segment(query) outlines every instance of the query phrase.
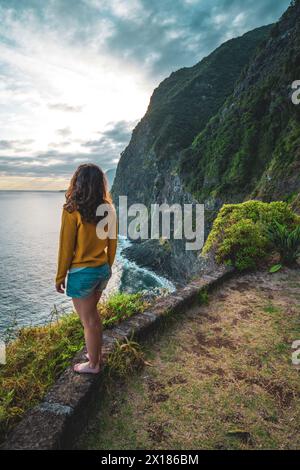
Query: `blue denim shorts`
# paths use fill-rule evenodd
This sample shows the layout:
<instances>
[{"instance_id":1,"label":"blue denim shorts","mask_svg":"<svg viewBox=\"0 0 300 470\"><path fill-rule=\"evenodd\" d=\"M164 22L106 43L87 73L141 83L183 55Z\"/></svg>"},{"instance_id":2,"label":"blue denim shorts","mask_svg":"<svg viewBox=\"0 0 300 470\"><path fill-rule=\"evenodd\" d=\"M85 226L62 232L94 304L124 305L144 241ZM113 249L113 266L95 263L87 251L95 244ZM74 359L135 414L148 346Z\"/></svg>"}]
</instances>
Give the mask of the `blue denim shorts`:
<instances>
[{"instance_id":1,"label":"blue denim shorts","mask_svg":"<svg viewBox=\"0 0 300 470\"><path fill-rule=\"evenodd\" d=\"M74 298L82 298L90 296L93 292L102 292L106 287L111 276L111 268L109 264L105 263L104 265L93 267L71 268L68 274L66 292L67 296Z\"/></svg>"}]
</instances>

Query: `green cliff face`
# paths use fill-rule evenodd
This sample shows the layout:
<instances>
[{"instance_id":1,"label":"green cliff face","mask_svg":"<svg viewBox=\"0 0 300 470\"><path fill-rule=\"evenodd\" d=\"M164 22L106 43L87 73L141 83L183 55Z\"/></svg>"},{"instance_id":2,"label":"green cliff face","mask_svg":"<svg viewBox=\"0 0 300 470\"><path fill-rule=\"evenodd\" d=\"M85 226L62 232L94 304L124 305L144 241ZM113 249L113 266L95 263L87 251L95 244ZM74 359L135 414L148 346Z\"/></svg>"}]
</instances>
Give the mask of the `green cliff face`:
<instances>
[{"instance_id":1,"label":"green cliff face","mask_svg":"<svg viewBox=\"0 0 300 470\"><path fill-rule=\"evenodd\" d=\"M121 156L112 191L116 203L118 195L127 195L129 204L137 202L146 204L168 202L169 204L199 202L205 204L207 232L219 208L225 203L241 202L253 198L269 201L284 199L300 209L300 176L300 105L296 106L291 101L292 90L291 85L295 80L300 80L300 0L296 0L276 25L259 28L240 37L229 41L193 67L179 70L162 82L153 94L146 114L134 130L129 144ZM174 278L183 280L196 273L199 268L197 253L185 251L183 242L175 240L168 244L168 252L161 254L162 248L154 239L127 248L127 255L139 263L149 266Z\"/></svg>"},{"instance_id":2,"label":"green cliff face","mask_svg":"<svg viewBox=\"0 0 300 470\"><path fill-rule=\"evenodd\" d=\"M152 95L148 109L145 115L134 130L129 145L122 154L117 170L112 192L115 199L120 195L128 195L129 203L134 202L149 204L166 200L170 202L174 200L179 202L182 195L180 190L181 182L178 176L182 150L189 147L198 133L203 129L212 116L216 114L228 96L232 93L235 83L243 69L253 55L259 43L266 38L270 30L270 26L259 28L240 37L229 41L222 45L211 54L193 67L180 69L162 82ZM194 173L193 167L190 173Z\"/></svg>"},{"instance_id":3,"label":"green cliff face","mask_svg":"<svg viewBox=\"0 0 300 470\"><path fill-rule=\"evenodd\" d=\"M269 38L262 43L256 55L242 74L231 95L218 112L210 121L202 132L198 134L190 148L185 152L181 162L181 173L185 187L189 191L200 201L210 200L216 207L224 202L239 202L251 198L257 198L267 201L296 199L300 189L300 105L296 106L292 103L291 96L292 92L291 85L295 80L300 79L300 1L296 0L272 29Z\"/></svg>"}]
</instances>

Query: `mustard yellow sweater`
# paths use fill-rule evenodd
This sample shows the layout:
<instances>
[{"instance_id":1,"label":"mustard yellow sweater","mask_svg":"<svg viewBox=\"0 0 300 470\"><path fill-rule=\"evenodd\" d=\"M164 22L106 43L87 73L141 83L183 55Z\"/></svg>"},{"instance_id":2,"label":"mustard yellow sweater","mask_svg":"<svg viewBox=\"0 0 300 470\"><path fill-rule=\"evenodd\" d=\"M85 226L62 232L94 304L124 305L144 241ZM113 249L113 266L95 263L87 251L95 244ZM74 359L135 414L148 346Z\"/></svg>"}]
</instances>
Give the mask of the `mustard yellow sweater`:
<instances>
[{"instance_id":1,"label":"mustard yellow sweater","mask_svg":"<svg viewBox=\"0 0 300 470\"><path fill-rule=\"evenodd\" d=\"M102 265L108 262L112 267L115 257L117 243L117 239L112 238L108 238L104 240L98 238L96 232L96 225L89 223L83 221L79 212L77 211L70 213L64 209L62 215L62 219L60 235L58 262L58 267L56 279L57 284L63 282L69 269L75 267L94 267Z\"/></svg>"}]
</instances>

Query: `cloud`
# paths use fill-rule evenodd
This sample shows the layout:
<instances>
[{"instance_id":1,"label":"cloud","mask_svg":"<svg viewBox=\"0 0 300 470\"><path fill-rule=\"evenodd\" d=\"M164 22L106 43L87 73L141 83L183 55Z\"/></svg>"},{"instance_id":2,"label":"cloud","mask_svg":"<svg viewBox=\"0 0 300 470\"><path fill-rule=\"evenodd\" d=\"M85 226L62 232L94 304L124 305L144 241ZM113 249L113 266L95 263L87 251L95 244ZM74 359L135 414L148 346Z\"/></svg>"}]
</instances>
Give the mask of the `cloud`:
<instances>
[{"instance_id":1,"label":"cloud","mask_svg":"<svg viewBox=\"0 0 300 470\"><path fill-rule=\"evenodd\" d=\"M63 147L69 146L73 143L70 141L62 141L58 142L50 142L48 145L49 148L54 148L61 149Z\"/></svg>"},{"instance_id":2,"label":"cloud","mask_svg":"<svg viewBox=\"0 0 300 470\"><path fill-rule=\"evenodd\" d=\"M112 140L116 141L120 143L124 143L128 142L131 135L133 129L136 125L138 121L127 121L123 120L115 123L108 123L108 128L107 130L103 132L103 135Z\"/></svg>"},{"instance_id":3,"label":"cloud","mask_svg":"<svg viewBox=\"0 0 300 470\"><path fill-rule=\"evenodd\" d=\"M4 140L0 140L0 150L11 150L15 152L22 151L27 147L34 142L32 139L16 140L8 140L2 139Z\"/></svg>"},{"instance_id":4,"label":"cloud","mask_svg":"<svg viewBox=\"0 0 300 470\"><path fill-rule=\"evenodd\" d=\"M56 103L52 104L48 104L49 109L54 110L65 112L70 112L74 113L81 112L83 108L83 106L76 106L64 103Z\"/></svg>"},{"instance_id":5,"label":"cloud","mask_svg":"<svg viewBox=\"0 0 300 470\"><path fill-rule=\"evenodd\" d=\"M61 136L63 137L67 137L71 135L72 133L71 129L69 128L71 127L64 127L66 128L58 129L57 129L56 133Z\"/></svg>"},{"instance_id":6,"label":"cloud","mask_svg":"<svg viewBox=\"0 0 300 470\"><path fill-rule=\"evenodd\" d=\"M104 170L115 168L121 152L129 142L132 130L136 124L136 121L122 121L110 122L103 131L98 131L99 138L85 141L78 139L76 142L81 150L77 151L70 151L69 149L73 144L73 140L67 140L56 142L50 142L48 146L48 150L32 154L12 155L0 155L0 178L15 177L23 177L31 178L44 177L69 179L79 164L86 162L92 162L101 166ZM25 143L22 141L0 141L0 151L11 150L17 144ZM56 133L64 137L73 134L69 128L56 129ZM28 139L27 143L31 143ZM68 151L64 150L68 147Z\"/></svg>"},{"instance_id":7,"label":"cloud","mask_svg":"<svg viewBox=\"0 0 300 470\"><path fill-rule=\"evenodd\" d=\"M137 2L127 2L120 0L116 2L120 11L126 2L133 5L129 15L117 14L117 7L112 7L109 17L114 26L113 33L106 39L106 47L109 52L118 56L121 60L134 62L144 67L149 75L160 78L183 66L189 66L194 64L225 40L242 34L258 26L276 21L289 4L289 0L274 1L270 0L263 0L259 2L252 0L212 0L208 2L201 1L151 0L141 0ZM103 1L93 1L86 2L92 5L98 5L99 11L106 12L103 6ZM135 21L137 16L140 21Z\"/></svg>"},{"instance_id":8,"label":"cloud","mask_svg":"<svg viewBox=\"0 0 300 470\"><path fill-rule=\"evenodd\" d=\"M105 170L115 168L119 158L120 153L129 142L132 131L137 121L122 121L110 122L104 130L99 132L101 138L85 141L79 141L81 151L71 152L63 150L63 148L72 145L72 140L57 142L51 142L47 151L37 153L33 155L27 155L25 154L20 156L0 155L0 176L4 177L11 176L25 176L29 177L48 176L54 177L56 176L69 178L75 170L78 165L84 162L92 162L98 164ZM68 128L56 130L61 135L70 135L72 131ZM0 149L5 150L10 149L9 143L0 143Z\"/></svg>"},{"instance_id":9,"label":"cloud","mask_svg":"<svg viewBox=\"0 0 300 470\"><path fill-rule=\"evenodd\" d=\"M129 122L124 120L114 123L109 123L107 129L98 133L102 136L98 139L90 140L81 144L84 147L90 148L93 151L97 151L104 147L110 148L114 153L120 153L129 142L131 135L133 129L137 123L137 121L131 121Z\"/></svg>"},{"instance_id":10,"label":"cloud","mask_svg":"<svg viewBox=\"0 0 300 470\"><path fill-rule=\"evenodd\" d=\"M0 156L0 177L15 176L37 177L40 176L57 177L55 176L70 178L73 173L79 164L87 162L92 162L102 166L104 170L111 168L111 156L106 154L104 148L103 151L95 153L91 155L84 153L76 153L58 152L54 150L39 154L35 158L26 156L17 157L13 156Z\"/></svg>"}]
</instances>

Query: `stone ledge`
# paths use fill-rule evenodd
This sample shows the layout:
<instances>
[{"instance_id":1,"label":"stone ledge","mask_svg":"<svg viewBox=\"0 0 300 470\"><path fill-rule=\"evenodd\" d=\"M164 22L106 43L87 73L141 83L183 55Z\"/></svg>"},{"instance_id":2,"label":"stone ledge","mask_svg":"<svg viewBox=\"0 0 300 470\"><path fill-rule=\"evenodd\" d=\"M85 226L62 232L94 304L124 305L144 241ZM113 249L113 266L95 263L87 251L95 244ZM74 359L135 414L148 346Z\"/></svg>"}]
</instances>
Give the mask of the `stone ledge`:
<instances>
[{"instance_id":1,"label":"stone ledge","mask_svg":"<svg viewBox=\"0 0 300 470\"><path fill-rule=\"evenodd\" d=\"M85 425L95 402L99 397L101 389L105 384L103 371L97 375L81 375L73 373L73 364L84 359L85 349L76 354L72 362L72 366L65 370L55 384L51 387L41 404L30 410L26 413L21 421L11 432L1 449L42 449L66 449L71 448L75 438ZM158 329L161 320L167 315L173 312L178 313L194 304L200 291L213 289L217 285L233 273L232 267L219 267L215 272L203 275L198 279L191 281L188 285L165 297L158 299L150 309L137 314L123 321L112 329L106 329L103 335L103 353L104 365L107 361L107 357L115 348L116 342L132 338L141 339L149 334L154 329Z\"/></svg>"},{"instance_id":2,"label":"stone ledge","mask_svg":"<svg viewBox=\"0 0 300 470\"><path fill-rule=\"evenodd\" d=\"M43 403L42 404L30 410L16 427L2 449L19 450L29 449L32 450L37 450L60 449L68 426L68 421L70 421L73 411L70 407L67 412L62 412L63 408L54 406L52 409Z\"/></svg>"}]
</instances>

